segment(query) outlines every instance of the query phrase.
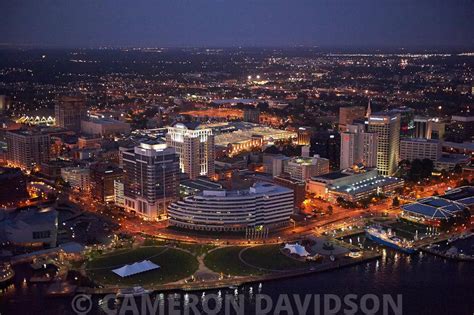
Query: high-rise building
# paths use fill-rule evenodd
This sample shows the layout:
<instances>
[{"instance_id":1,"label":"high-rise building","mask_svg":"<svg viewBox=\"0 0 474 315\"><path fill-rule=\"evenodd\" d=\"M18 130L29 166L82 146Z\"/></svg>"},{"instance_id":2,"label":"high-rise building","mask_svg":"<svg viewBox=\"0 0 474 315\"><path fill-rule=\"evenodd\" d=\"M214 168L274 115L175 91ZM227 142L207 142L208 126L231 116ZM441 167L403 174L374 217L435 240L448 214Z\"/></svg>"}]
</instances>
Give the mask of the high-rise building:
<instances>
[{"instance_id":1,"label":"high-rise building","mask_svg":"<svg viewBox=\"0 0 474 315\"><path fill-rule=\"evenodd\" d=\"M366 113L366 109L362 106L353 106L351 107L341 107L339 110L339 131L344 132L342 131L346 131L347 126L351 124L356 120L362 119L365 117Z\"/></svg>"},{"instance_id":2,"label":"high-rise building","mask_svg":"<svg viewBox=\"0 0 474 315\"><path fill-rule=\"evenodd\" d=\"M90 173L91 181L91 193L93 198L102 202L110 202L114 201L114 181L120 181L123 177L123 172L121 168L114 164L110 163L97 163L90 166L91 175Z\"/></svg>"},{"instance_id":3,"label":"high-rise building","mask_svg":"<svg viewBox=\"0 0 474 315\"><path fill-rule=\"evenodd\" d=\"M400 114L388 111L386 112L372 113L368 120L368 131L373 132L377 134L377 162L376 164L380 174L384 176L390 176L394 174L397 168L399 159L400 131Z\"/></svg>"},{"instance_id":4,"label":"high-rise building","mask_svg":"<svg viewBox=\"0 0 474 315\"><path fill-rule=\"evenodd\" d=\"M86 112L85 99L81 96L62 96L56 101L55 108L55 122L56 126L60 127L77 132L81 131L81 120L86 119Z\"/></svg>"},{"instance_id":5,"label":"high-rise building","mask_svg":"<svg viewBox=\"0 0 474 315\"><path fill-rule=\"evenodd\" d=\"M166 142L168 146L174 148L179 157L179 162L180 170L188 175L191 179L195 179L200 176L213 176L215 172L214 140L214 136L211 129L202 127L199 123L175 123L172 127L168 127L168 132L166 136Z\"/></svg>"},{"instance_id":6,"label":"high-rise building","mask_svg":"<svg viewBox=\"0 0 474 315\"><path fill-rule=\"evenodd\" d=\"M175 200L178 194L179 176L179 160L174 148L169 147L163 143L141 143L140 145L123 152L123 159L124 175L123 179L124 187L125 210L134 212L147 219L155 219L165 212L167 205L171 201Z\"/></svg>"},{"instance_id":7,"label":"high-rise building","mask_svg":"<svg viewBox=\"0 0 474 315\"><path fill-rule=\"evenodd\" d=\"M6 132L7 148L7 160L8 164L24 169L31 170L39 166L43 163L48 162L50 157L50 135L35 129L27 130L19 129L21 130L14 130Z\"/></svg>"},{"instance_id":8,"label":"high-rise building","mask_svg":"<svg viewBox=\"0 0 474 315\"><path fill-rule=\"evenodd\" d=\"M297 144L306 146L310 144L311 138L314 131L313 128L309 127L299 127L297 131Z\"/></svg>"},{"instance_id":9,"label":"high-rise building","mask_svg":"<svg viewBox=\"0 0 474 315\"><path fill-rule=\"evenodd\" d=\"M361 124L355 124L353 125L348 125L346 131L341 133L341 143L340 166L341 169L346 169L360 163L368 167L376 167L377 155L377 134L373 132L365 132L365 126Z\"/></svg>"}]
</instances>

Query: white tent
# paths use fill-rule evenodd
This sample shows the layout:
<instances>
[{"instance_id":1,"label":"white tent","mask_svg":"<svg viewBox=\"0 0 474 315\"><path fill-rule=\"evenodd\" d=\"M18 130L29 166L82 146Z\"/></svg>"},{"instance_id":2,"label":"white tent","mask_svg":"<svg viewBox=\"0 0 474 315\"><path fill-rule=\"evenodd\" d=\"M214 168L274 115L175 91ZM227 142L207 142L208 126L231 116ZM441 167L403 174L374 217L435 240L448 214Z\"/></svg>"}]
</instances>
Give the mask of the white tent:
<instances>
[{"instance_id":1,"label":"white tent","mask_svg":"<svg viewBox=\"0 0 474 315\"><path fill-rule=\"evenodd\" d=\"M126 277L134 275L140 273L160 268L161 267L148 260L144 260L144 261L134 263L129 265L125 265L119 268L112 270L112 272L113 272L121 277Z\"/></svg>"},{"instance_id":2,"label":"white tent","mask_svg":"<svg viewBox=\"0 0 474 315\"><path fill-rule=\"evenodd\" d=\"M289 250L291 254L296 254L296 255L305 257L311 255L306 251L305 247L297 243L293 244L285 244L285 246L284 248Z\"/></svg>"}]
</instances>

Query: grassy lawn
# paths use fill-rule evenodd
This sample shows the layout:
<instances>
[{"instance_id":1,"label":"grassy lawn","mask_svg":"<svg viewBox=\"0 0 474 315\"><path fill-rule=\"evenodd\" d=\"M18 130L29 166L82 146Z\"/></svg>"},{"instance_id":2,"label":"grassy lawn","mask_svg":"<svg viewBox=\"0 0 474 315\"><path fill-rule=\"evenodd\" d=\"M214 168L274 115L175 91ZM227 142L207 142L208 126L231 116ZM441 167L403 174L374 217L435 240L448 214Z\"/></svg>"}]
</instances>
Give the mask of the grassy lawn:
<instances>
[{"instance_id":1,"label":"grassy lawn","mask_svg":"<svg viewBox=\"0 0 474 315\"><path fill-rule=\"evenodd\" d=\"M177 242L169 241L158 239L150 238L146 238L143 243L143 246L160 246L169 245L172 247L180 248L186 250L190 252L195 256L199 256L206 253L217 246L210 244L199 244L191 243Z\"/></svg>"},{"instance_id":2,"label":"grassy lawn","mask_svg":"<svg viewBox=\"0 0 474 315\"><path fill-rule=\"evenodd\" d=\"M167 249L164 247L142 247L136 249L122 250L117 253L111 253L97 258L91 261L87 265L87 272L91 279L101 284L116 285L125 285L129 286L137 284L140 285L147 285L160 284L177 281L191 276L198 269L198 263L195 257L189 254L179 250L171 248ZM161 268L125 278L120 277L110 270L118 268L126 264L130 264L144 259L148 259L161 267Z\"/></svg>"},{"instance_id":3,"label":"grassy lawn","mask_svg":"<svg viewBox=\"0 0 474 315\"><path fill-rule=\"evenodd\" d=\"M217 246L210 244L200 244L182 243L178 243L177 242L176 247L186 250L192 253L197 256L199 256L206 253Z\"/></svg>"},{"instance_id":4,"label":"grassy lawn","mask_svg":"<svg viewBox=\"0 0 474 315\"><path fill-rule=\"evenodd\" d=\"M265 245L252 247L243 252L242 257L246 262L252 265L267 269L278 270L288 270L299 269L307 267L309 263L302 262L288 257L281 253L280 250L281 245L277 244L273 245Z\"/></svg>"},{"instance_id":5,"label":"grassy lawn","mask_svg":"<svg viewBox=\"0 0 474 315\"><path fill-rule=\"evenodd\" d=\"M211 252L205 256L204 261L205 265L210 269L216 272L222 273L226 275L230 274L231 275L241 276L254 275L260 275L265 273L254 268L248 266L244 264L240 261L238 256L240 251L245 247L237 246L226 247L217 249Z\"/></svg>"}]
</instances>

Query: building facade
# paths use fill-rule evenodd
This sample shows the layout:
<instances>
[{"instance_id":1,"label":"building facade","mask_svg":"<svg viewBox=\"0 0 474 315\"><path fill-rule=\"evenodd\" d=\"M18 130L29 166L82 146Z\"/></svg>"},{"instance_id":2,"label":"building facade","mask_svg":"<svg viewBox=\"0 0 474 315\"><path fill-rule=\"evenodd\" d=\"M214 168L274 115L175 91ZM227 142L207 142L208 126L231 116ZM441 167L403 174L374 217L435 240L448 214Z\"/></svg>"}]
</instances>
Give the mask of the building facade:
<instances>
[{"instance_id":1,"label":"building facade","mask_svg":"<svg viewBox=\"0 0 474 315\"><path fill-rule=\"evenodd\" d=\"M191 179L195 179L200 176L213 176L215 172L214 136L211 128L201 128L199 124L191 123L178 123L173 126L168 128L168 132L166 136L166 142L168 146L174 148L179 157L179 165L181 172L186 173Z\"/></svg>"},{"instance_id":2,"label":"building facade","mask_svg":"<svg viewBox=\"0 0 474 315\"><path fill-rule=\"evenodd\" d=\"M247 190L206 190L201 194L187 197L181 200L171 204L168 211L170 224L182 228L196 230L217 231L221 232L226 231L244 231L248 228L264 227L269 228L288 224L294 206L293 193L291 189L268 183L261 183L259 182Z\"/></svg>"},{"instance_id":3,"label":"building facade","mask_svg":"<svg viewBox=\"0 0 474 315\"><path fill-rule=\"evenodd\" d=\"M91 173L91 192L93 198L102 202L114 202L114 181L118 181L122 180L123 176L123 170L116 165L111 163L97 163L90 166Z\"/></svg>"},{"instance_id":4,"label":"building facade","mask_svg":"<svg viewBox=\"0 0 474 315\"><path fill-rule=\"evenodd\" d=\"M55 122L56 126L60 127L77 132L81 131L81 120L85 119L87 111L86 109L85 100L82 96L62 96L56 101L55 108Z\"/></svg>"},{"instance_id":5,"label":"building facade","mask_svg":"<svg viewBox=\"0 0 474 315\"><path fill-rule=\"evenodd\" d=\"M157 219L160 215L164 214L168 203L176 199L178 195L179 175L179 159L173 148L169 148L166 144L160 143L143 143L128 151L123 152L123 164L124 175L123 179L124 187L125 210L134 212L146 219Z\"/></svg>"},{"instance_id":6,"label":"building facade","mask_svg":"<svg viewBox=\"0 0 474 315\"><path fill-rule=\"evenodd\" d=\"M69 184L71 188L77 189L84 192L90 192L91 183L90 182L90 171L88 168L72 167L65 167L61 169L61 176L64 181Z\"/></svg>"},{"instance_id":7,"label":"building facade","mask_svg":"<svg viewBox=\"0 0 474 315\"><path fill-rule=\"evenodd\" d=\"M23 130L8 131L6 134L7 146L7 158L8 164L24 169L31 170L38 167L43 163L48 162L50 157L50 136L41 132L40 130Z\"/></svg>"},{"instance_id":8,"label":"building facade","mask_svg":"<svg viewBox=\"0 0 474 315\"><path fill-rule=\"evenodd\" d=\"M368 167L375 167L377 160L377 134L373 132L365 132L364 129L365 129L364 125L356 124L358 125L348 125L346 128L347 131L341 133L341 143L340 166L341 169L346 169L358 164L362 164Z\"/></svg>"},{"instance_id":9,"label":"building facade","mask_svg":"<svg viewBox=\"0 0 474 315\"><path fill-rule=\"evenodd\" d=\"M363 119L365 117L366 111L365 107L361 106L354 106L350 107L341 107L339 110L339 131L344 132L347 130L347 126L352 124L355 120Z\"/></svg>"},{"instance_id":10,"label":"building facade","mask_svg":"<svg viewBox=\"0 0 474 315\"><path fill-rule=\"evenodd\" d=\"M429 159L434 162L438 160L441 156L442 148L442 144L439 140L434 140L415 138L409 138L400 140L400 159L405 160L412 161L416 159L422 160L425 159Z\"/></svg>"},{"instance_id":11,"label":"building facade","mask_svg":"<svg viewBox=\"0 0 474 315\"><path fill-rule=\"evenodd\" d=\"M89 135L104 137L116 134L126 134L130 133L131 127L130 129L130 124L109 118L103 118L95 119L91 118L91 119L81 121L81 131L86 134Z\"/></svg>"},{"instance_id":12,"label":"building facade","mask_svg":"<svg viewBox=\"0 0 474 315\"><path fill-rule=\"evenodd\" d=\"M285 160L283 163L283 171L288 174L294 179L304 181L310 177L319 175L329 173L330 169L329 160L318 156L316 156L309 158L297 157Z\"/></svg>"},{"instance_id":13,"label":"building facade","mask_svg":"<svg viewBox=\"0 0 474 315\"><path fill-rule=\"evenodd\" d=\"M379 113L371 114L368 121L368 131L377 134L377 161L376 166L382 176L390 176L394 174L397 169L399 160L400 130L400 114L392 112L383 112Z\"/></svg>"}]
</instances>

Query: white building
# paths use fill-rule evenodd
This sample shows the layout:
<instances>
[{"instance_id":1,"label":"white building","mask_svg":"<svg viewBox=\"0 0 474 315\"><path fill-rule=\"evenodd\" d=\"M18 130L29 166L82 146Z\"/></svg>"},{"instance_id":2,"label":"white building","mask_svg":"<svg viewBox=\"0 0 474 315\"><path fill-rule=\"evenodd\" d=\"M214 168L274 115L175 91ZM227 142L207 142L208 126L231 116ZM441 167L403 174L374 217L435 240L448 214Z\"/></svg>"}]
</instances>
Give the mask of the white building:
<instances>
[{"instance_id":1,"label":"white building","mask_svg":"<svg viewBox=\"0 0 474 315\"><path fill-rule=\"evenodd\" d=\"M375 167L377 162L377 134L373 132L365 132L363 124L359 124L355 125L346 125L346 131L341 133L340 169L346 169L358 164L363 164L367 167Z\"/></svg>"},{"instance_id":2,"label":"white building","mask_svg":"<svg viewBox=\"0 0 474 315\"><path fill-rule=\"evenodd\" d=\"M283 162L283 171L291 176L291 178L303 181L313 176L329 173L330 167L328 159L322 158L317 155L313 157L309 158L299 157L295 157L288 159ZM277 174L276 176L281 174Z\"/></svg>"},{"instance_id":3,"label":"white building","mask_svg":"<svg viewBox=\"0 0 474 315\"><path fill-rule=\"evenodd\" d=\"M177 123L173 126L168 128L168 132L166 136L166 142L168 146L174 148L179 157L179 164L181 172L186 173L191 179L195 179L200 176L213 176L215 172L214 136L211 128L205 128L196 123Z\"/></svg>"},{"instance_id":4,"label":"white building","mask_svg":"<svg viewBox=\"0 0 474 315\"><path fill-rule=\"evenodd\" d=\"M405 160L412 161L416 159L422 160L425 159L429 159L434 162L438 160L441 156L442 148L442 142L437 140L426 139L418 138L408 138L400 140L400 159Z\"/></svg>"},{"instance_id":5,"label":"white building","mask_svg":"<svg viewBox=\"0 0 474 315\"><path fill-rule=\"evenodd\" d=\"M269 183L258 183L246 190L235 190L231 191L221 190L206 190L202 193L197 195L187 197L170 205L168 209L169 220L170 224L179 227L188 229L214 231L243 231L249 228L253 228L261 226L268 228L287 224L293 211L293 190Z\"/></svg>"}]
</instances>

